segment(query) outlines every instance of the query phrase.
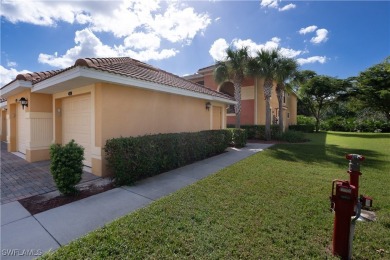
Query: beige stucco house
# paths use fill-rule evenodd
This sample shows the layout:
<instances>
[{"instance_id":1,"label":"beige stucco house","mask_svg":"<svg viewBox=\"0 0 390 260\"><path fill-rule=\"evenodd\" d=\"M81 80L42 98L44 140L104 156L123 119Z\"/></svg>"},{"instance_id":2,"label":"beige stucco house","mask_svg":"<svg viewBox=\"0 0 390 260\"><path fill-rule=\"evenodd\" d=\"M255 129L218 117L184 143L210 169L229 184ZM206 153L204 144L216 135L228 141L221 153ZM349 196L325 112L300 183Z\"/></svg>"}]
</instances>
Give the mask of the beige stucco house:
<instances>
[{"instance_id":1,"label":"beige stucco house","mask_svg":"<svg viewBox=\"0 0 390 260\"><path fill-rule=\"evenodd\" d=\"M49 159L49 148L52 143L66 143L73 139L85 148L85 165L91 167L92 173L101 176L107 175L103 149L106 141L111 138L160 133L187 132L226 128L226 107L235 104L234 98L217 91L192 82L134 59L125 58L89 58L77 60L74 65L66 69L46 72L22 74L1 88L0 96L8 101L3 104L1 118L6 126L1 138L8 141L8 151L24 153L27 161L31 162Z\"/></svg>"},{"instance_id":2,"label":"beige stucco house","mask_svg":"<svg viewBox=\"0 0 390 260\"><path fill-rule=\"evenodd\" d=\"M263 91L264 82L264 78L257 78L249 77L244 80L241 90L241 102L242 106L241 117L241 125L265 125L265 112L264 89ZM225 82L221 84L216 83L213 76L215 66L211 66L197 70L196 74L186 76L185 78L193 82L209 87L214 90L228 95L234 98L234 87L232 82ZM285 129L290 125L295 125L297 122L297 95L293 92L289 93L285 91L283 99L283 116ZM277 124L278 120L278 114L279 106L276 91L276 82L272 94L270 105L272 116L272 120L273 124ZM232 106L228 109L227 118L227 123L233 125L235 124L235 118L234 107Z\"/></svg>"}]
</instances>

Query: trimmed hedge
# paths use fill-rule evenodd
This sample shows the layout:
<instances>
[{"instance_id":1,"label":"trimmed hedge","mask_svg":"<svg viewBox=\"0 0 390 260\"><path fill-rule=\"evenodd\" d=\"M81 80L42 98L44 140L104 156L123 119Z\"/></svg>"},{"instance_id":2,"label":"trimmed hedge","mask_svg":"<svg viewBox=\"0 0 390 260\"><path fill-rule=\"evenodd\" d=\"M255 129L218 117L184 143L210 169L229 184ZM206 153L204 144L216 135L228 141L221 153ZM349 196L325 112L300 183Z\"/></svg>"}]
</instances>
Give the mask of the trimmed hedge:
<instances>
[{"instance_id":1,"label":"trimmed hedge","mask_svg":"<svg viewBox=\"0 0 390 260\"><path fill-rule=\"evenodd\" d=\"M159 174L224 152L229 145L232 139L231 131L227 130L209 130L193 133L180 133L166 134L148 135L136 137L124 137L107 140L104 150L105 150L109 168L113 171L116 185L128 185L133 183L138 180Z\"/></svg>"},{"instance_id":2,"label":"trimmed hedge","mask_svg":"<svg viewBox=\"0 0 390 260\"><path fill-rule=\"evenodd\" d=\"M50 170L56 185L56 186L60 192L65 195L72 195L77 193L76 185L81 181L81 176L83 172L84 148L78 144L72 139L69 143L63 146L59 144L52 144L50 147Z\"/></svg>"},{"instance_id":3,"label":"trimmed hedge","mask_svg":"<svg viewBox=\"0 0 390 260\"><path fill-rule=\"evenodd\" d=\"M229 128L227 129L230 131L231 131L232 136L230 145L238 148L245 147L247 142L247 132L245 129Z\"/></svg>"},{"instance_id":4,"label":"trimmed hedge","mask_svg":"<svg viewBox=\"0 0 390 260\"><path fill-rule=\"evenodd\" d=\"M265 125L241 125L241 129L245 129L247 134L247 139L252 139L265 140ZM279 125L271 125L271 139L274 139L278 137L279 133ZM235 126L229 125L228 125L229 128Z\"/></svg>"},{"instance_id":5,"label":"trimmed hedge","mask_svg":"<svg viewBox=\"0 0 390 260\"><path fill-rule=\"evenodd\" d=\"M311 124L304 124L300 125L291 125L289 126L289 130L298 131L300 131L306 133L310 133L314 132L315 128L315 126Z\"/></svg>"}]
</instances>

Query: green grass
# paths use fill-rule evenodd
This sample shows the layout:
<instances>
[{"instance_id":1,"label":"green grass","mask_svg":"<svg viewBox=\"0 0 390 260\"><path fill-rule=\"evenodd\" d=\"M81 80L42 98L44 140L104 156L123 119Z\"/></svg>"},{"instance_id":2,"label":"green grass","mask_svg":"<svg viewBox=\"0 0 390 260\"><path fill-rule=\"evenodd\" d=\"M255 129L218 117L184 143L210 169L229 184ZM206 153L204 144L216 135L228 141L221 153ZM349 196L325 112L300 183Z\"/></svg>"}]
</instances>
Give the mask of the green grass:
<instances>
[{"instance_id":1,"label":"green grass","mask_svg":"<svg viewBox=\"0 0 390 260\"><path fill-rule=\"evenodd\" d=\"M364 134L329 132L308 135L311 142L303 144L282 144L250 157L221 171L214 175L158 201L148 207L126 216L44 257L48 259L235 259L320 259L331 258L331 244L333 228L333 215L329 210L329 198L332 179L347 179L348 162L344 157L346 153L359 153L366 156L366 160L363 164L360 192L374 197L374 209L377 214L378 221L370 223L357 222L353 254L356 259L390 259L390 162L389 158L390 134ZM379 253L380 248L386 251Z\"/></svg>"}]
</instances>

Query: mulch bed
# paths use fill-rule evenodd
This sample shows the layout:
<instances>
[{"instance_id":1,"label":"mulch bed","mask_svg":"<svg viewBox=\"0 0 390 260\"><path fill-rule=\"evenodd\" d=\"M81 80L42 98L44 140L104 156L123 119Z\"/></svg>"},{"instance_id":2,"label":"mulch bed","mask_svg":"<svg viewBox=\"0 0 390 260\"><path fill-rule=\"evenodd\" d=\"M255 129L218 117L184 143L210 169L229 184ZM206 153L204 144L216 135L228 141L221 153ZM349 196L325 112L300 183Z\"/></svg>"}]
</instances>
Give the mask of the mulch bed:
<instances>
[{"instance_id":1,"label":"mulch bed","mask_svg":"<svg viewBox=\"0 0 390 260\"><path fill-rule=\"evenodd\" d=\"M61 195L48 199L44 200L44 195L38 195L23 199L19 200L22 206L33 215L42 212L73 202L107 191L111 189L115 188L114 183L110 183L102 186L97 186L93 185L88 187L87 189L83 189L78 192L75 196L67 196Z\"/></svg>"}]
</instances>

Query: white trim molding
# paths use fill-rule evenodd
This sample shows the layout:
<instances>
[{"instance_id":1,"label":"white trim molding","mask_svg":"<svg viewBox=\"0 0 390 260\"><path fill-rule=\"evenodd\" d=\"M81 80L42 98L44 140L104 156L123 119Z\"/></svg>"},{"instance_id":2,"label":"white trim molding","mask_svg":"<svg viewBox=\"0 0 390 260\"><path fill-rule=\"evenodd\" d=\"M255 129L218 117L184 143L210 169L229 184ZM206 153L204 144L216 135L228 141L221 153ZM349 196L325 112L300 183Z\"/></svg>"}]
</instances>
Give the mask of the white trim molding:
<instances>
[{"instance_id":1,"label":"white trim molding","mask_svg":"<svg viewBox=\"0 0 390 260\"><path fill-rule=\"evenodd\" d=\"M32 83L29 81L19 80L17 80L4 87L0 90L0 96L4 98L6 98L13 95L18 93L26 89L31 89L32 87Z\"/></svg>"}]
</instances>

